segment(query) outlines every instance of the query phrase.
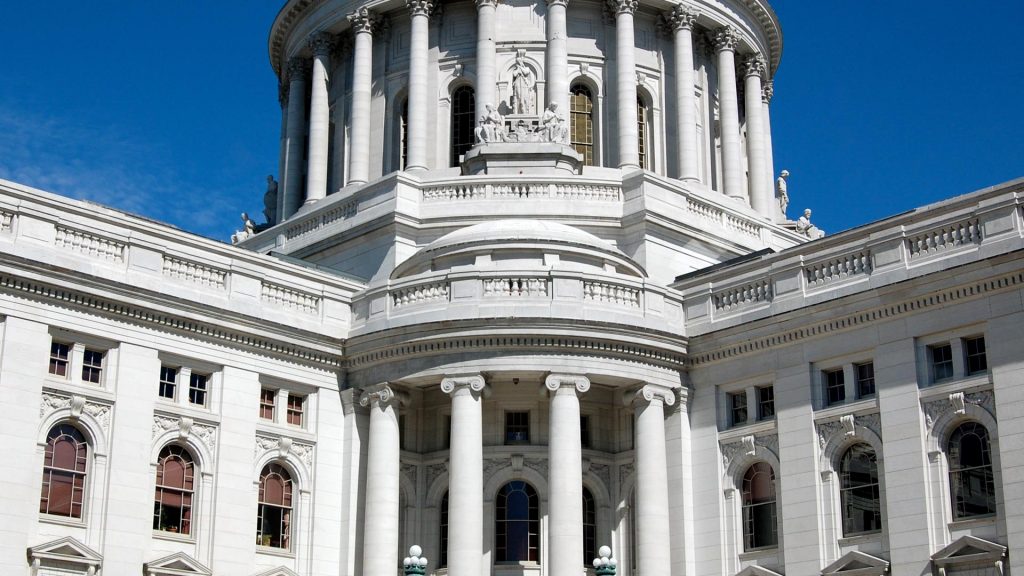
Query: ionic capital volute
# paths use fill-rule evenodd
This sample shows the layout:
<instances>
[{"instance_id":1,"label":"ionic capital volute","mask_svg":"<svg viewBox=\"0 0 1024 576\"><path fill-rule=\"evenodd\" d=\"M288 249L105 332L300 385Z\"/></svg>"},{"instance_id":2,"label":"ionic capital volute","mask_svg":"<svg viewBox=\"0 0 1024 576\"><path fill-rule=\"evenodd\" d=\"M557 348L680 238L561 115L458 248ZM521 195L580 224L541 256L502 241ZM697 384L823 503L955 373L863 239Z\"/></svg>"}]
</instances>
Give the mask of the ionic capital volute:
<instances>
[{"instance_id":1,"label":"ionic capital volute","mask_svg":"<svg viewBox=\"0 0 1024 576\"><path fill-rule=\"evenodd\" d=\"M715 29L713 41L716 52L729 51L734 51L738 45L739 41L739 34L736 28L728 26Z\"/></svg>"},{"instance_id":2,"label":"ionic capital volute","mask_svg":"<svg viewBox=\"0 0 1024 576\"><path fill-rule=\"evenodd\" d=\"M309 38L308 45L314 57L328 57L331 53L335 45L335 40L334 36L326 32L318 32Z\"/></svg>"},{"instance_id":3,"label":"ionic capital volute","mask_svg":"<svg viewBox=\"0 0 1024 576\"><path fill-rule=\"evenodd\" d=\"M658 399L662 404L670 406L675 404L676 400L676 395L674 390L668 387L655 384L646 384L636 389L628 391L624 394L623 399L625 404L637 407L651 403Z\"/></svg>"},{"instance_id":4,"label":"ionic capital volute","mask_svg":"<svg viewBox=\"0 0 1024 576\"><path fill-rule=\"evenodd\" d=\"M766 63L764 58L757 52L746 57L743 62L744 77L755 76L764 77L766 69Z\"/></svg>"},{"instance_id":5,"label":"ionic capital volute","mask_svg":"<svg viewBox=\"0 0 1024 576\"><path fill-rule=\"evenodd\" d=\"M590 387L590 381L586 376L578 374L552 373L547 376L544 384L547 389L552 392L556 392L563 387L572 387L576 392L581 394L587 392Z\"/></svg>"},{"instance_id":6,"label":"ionic capital volute","mask_svg":"<svg viewBox=\"0 0 1024 576\"><path fill-rule=\"evenodd\" d=\"M382 21L380 15L364 6L358 9L354 12L348 15L347 18L350 23L355 34L363 33L374 34Z\"/></svg>"},{"instance_id":7,"label":"ionic capital volute","mask_svg":"<svg viewBox=\"0 0 1024 576\"><path fill-rule=\"evenodd\" d=\"M446 394L452 395L460 389L466 388L476 397L487 392L486 382L483 376L479 374L469 374L471 375L448 376L443 379L441 383L441 390Z\"/></svg>"},{"instance_id":8,"label":"ionic capital volute","mask_svg":"<svg viewBox=\"0 0 1024 576\"><path fill-rule=\"evenodd\" d=\"M684 4L674 5L671 11L662 12L662 18L666 26L675 31L682 30L692 30L700 13L692 8Z\"/></svg>"},{"instance_id":9,"label":"ionic capital volute","mask_svg":"<svg viewBox=\"0 0 1024 576\"><path fill-rule=\"evenodd\" d=\"M378 407L383 408L405 400L405 396L403 392L396 389L387 383L382 383L365 388L360 395L359 404L364 407Z\"/></svg>"}]
</instances>

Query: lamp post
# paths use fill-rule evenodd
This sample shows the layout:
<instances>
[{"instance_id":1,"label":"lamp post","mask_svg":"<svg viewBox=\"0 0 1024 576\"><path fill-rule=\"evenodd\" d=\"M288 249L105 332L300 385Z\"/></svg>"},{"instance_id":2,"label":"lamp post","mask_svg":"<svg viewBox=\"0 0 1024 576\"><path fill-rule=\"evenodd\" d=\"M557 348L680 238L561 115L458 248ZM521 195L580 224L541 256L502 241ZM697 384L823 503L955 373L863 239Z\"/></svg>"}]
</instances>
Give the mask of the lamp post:
<instances>
[{"instance_id":1,"label":"lamp post","mask_svg":"<svg viewBox=\"0 0 1024 576\"><path fill-rule=\"evenodd\" d=\"M429 560L425 557L421 556L422 552L421 546L414 545L409 548L409 556L403 559L403 567L405 576L423 576L426 572L426 567Z\"/></svg>"},{"instance_id":2,"label":"lamp post","mask_svg":"<svg viewBox=\"0 0 1024 576\"><path fill-rule=\"evenodd\" d=\"M602 546L598 551L599 557L593 560L593 564L596 576L616 576L617 560L613 557L610 547L606 546Z\"/></svg>"}]
</instances>

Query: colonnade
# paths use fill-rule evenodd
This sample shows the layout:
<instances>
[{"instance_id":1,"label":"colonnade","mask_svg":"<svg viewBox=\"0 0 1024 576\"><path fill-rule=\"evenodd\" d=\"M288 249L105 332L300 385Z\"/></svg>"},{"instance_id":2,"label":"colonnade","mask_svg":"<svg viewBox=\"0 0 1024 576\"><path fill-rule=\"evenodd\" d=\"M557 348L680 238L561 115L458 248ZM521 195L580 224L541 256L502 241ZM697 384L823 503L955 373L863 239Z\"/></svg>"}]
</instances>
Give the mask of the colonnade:
<instances>
[{"instance_id":1,"label":"colonnade","mask_svg":"<svg viewBox=\"0 0 1024 576\"><path fill-rule=\"evenodd\" d=\"M769 113L770 83L764 85L768 67L764 57L755 52L740 58L746 122L746 156L743 155L736 54L742 38L736 27L724 26L711 31L717 60L722 176L721 193L747 204L767 219L775 217ZM289 61L288 73L282 197L278 203L281 221L289 217L304 203L313 203L326 196L330 116L328 93L330 55L335 42L323 31L308 40L313 62L296 58ZM673 36L675 68L675 105L678 113L677 142L678 179L692 181L700 180L697 105L695 92L694 37L699 13L682 3L661 16ZM365 7L347 16L354 38L352 53L352 95L347 178L349 184L367 183L370 175L371 92L373 39L382 22L379 15ZM637 117L637 75L634 20L639 0L605 0L615 17L616 39L616 138L618 145L618 166L626 171L640 168ZM429 98L428 27L435 3L430 0L405 0L410 14L410 25L406 171L428 170ZM566 12L568 0L547 0L545 70L545 103L554 102L562 114L569 114L569 65ZM476 0L477 17L476 70L476 100L479 106L497 103L496 26L496 0ZM303 149L308 130L305 190L302 185ZM309 119L305 118L307 97L309 101Z\"/></svg>"},{"instance_id":2,"label":"colonnade","mask_svg":"<svg viewBox=\"0 0 1024 576\"><path fill-rule=\"evenodd\" d=\"M482 402L488 386L480 374L443 378L440 389L451 397L451 424L449 457L448 572L451 576L477 576L490 570L484 564L484 524ZM583 553L582 464L583 458L580 425L580 396L590 389L590 380L579 374L551 374L543 382L550 398L549 429L549 476L547 548L547 574L579 574ZM367 458L363 553L363 574L392 574L398 565L400 444L396 404L402 395L386 383L363 390L359 404L370 409ZM671 571L668 479L666 455L665 406L675 404L673 390L649 383L625 397L635 409L636 460L637 566L643 576L669 576Z\"/></svg>"}]
</instances>

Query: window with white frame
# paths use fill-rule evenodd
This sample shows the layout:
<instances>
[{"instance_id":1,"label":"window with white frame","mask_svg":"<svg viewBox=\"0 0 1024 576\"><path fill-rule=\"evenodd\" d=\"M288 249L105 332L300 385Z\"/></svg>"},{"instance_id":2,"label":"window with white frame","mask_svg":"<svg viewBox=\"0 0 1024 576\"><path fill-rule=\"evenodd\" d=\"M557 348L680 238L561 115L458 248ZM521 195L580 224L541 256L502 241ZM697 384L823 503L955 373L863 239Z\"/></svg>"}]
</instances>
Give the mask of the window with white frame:
<instances>
[{"instance_id":1,"label":"window with white frame","mask_svg":"<svg viewBox=\"0 0 1024 576\"><path fill-rule=\"evenodd\" d=\"M985 338L983 334L972 334L964 335L947 333L936 337L923 338L918 345L919 361L919 381L922 386L941 384L965 378L984 377L988 372L989 366Z\"/></svg>"},{"instance_id":2,"label":"window with white frame","mask_svg":"<svg viewBox=\"0 0 1024 576\"><path fill-rule=\"evenodd\" d=\"M103 386L105 377L107 358L107 348L73 341L69 339L55 337L51 342L48 366L48 374L59 379L63 379L75 384L98 385Z\"/></svg>"},{"instance_id":3,"label":"window with white frame","mask_svg":"<svg viewBox=\"0 0 1024 576\"><path fill-rule=\"evenodd\" d=\"M272 389L262 388L261 391L259 409L259 415L261 419L273 421L275 416L275 406L277 398L277 391Z\"/></svg>"},{"instance_id":4,"label":"window with white frame","mask_svg":"<svg viewBox=\"0 0 1024 576\"><path fill-rule=\"evenodd\" d=\"M985 347L985 341L983 336L966 338L963 340L964 345L966 372L967 375L973 375L986 372L988 368Z\"/></svg>"},{"instance_id":5,"label":"window with white frame","mask_svg":"<svg viewBox=\"0 0 1024 576\"><path fill-rule=\"evenodd\" d=\"M766 462L757 462L750 466L744 474L742 485L742 502L744 549L748 551L777 546L777 527L776 482L775 473L771 465Z\"/></svg>"},{"instance_id":6,"label":"window with white frame","mask_svg":"<svg viewBox=\"0 0 1024 576\"><path fill-rule=\"evenodd\" d=\"M161 365L160 376L158 391L158 395L162 398L168 399L173 401L176 397L178 370L177 368L164 365Z\"/></svg>"},{"instance_id":7,"label":"window with white frame","mask_svg":"<svg viewBox=\"0 0 1024 576\"><path fill-rule=\"evenodd\" d=\"M758 406L758 420L765 420L774 418L775 414L774 391L773 386L768 386L756 387Z\"/></svg>"},{"instance_id":8,"label":"window with white frame","mask_svg":"<svg viewBox=\"0 0 1024 576\"><path fill-rule=\"evenodd\" d=\"M836 369L822 370L821 375L824 392L825 406L831 406L844 403L846 398L844 370L841 367Z\"/></svg>"},{"instance_id":9,"label":"window with white frame","mask_svg":"<svg viewBox=\"0 0 1024 576\"><path fill-rule=\"evenodd\" d=\"M209 391L210 375L195 372L191 372L189 380L189 392L188 396L190 404L203 407L207 407L208 403L208 395Z\"/></svg>"},{"instance_id":10,"label":"window with white frame","mask_svg":"<svg viewBox=\"0 0 1024 576\"><path fill-rule=\"evenodd\" d=\"M744 426L752 423L774 420L776 412L774 390L773 385L752 384L741 387L732 384L719 392L720 420L722 428Z\"/></svg>"},{"instance_id":11,"label":"window with white frame","mask_svg":"<svg viewBox=\"0 0 1024 576\"><path fill-rule=\"evenodd\" d=\"M259 482L257 529L257 544L262 546L287 550L290 549L293 504L293 485L291 474L283 467L277 464L268 464L262 471Z\"/></svg>"},{"instance_id":12,"label":"window with white frame","mask_svg":"<svg viewBox=\"0 0 1024 576\"><path fill-rule=\"evenodd\" d=\"M959 520L996 514L995 484L991 454L991 448L988 430L981 423L970 421L959 425L950 436L947 446L950 498L953 520Z\"/></svg>"},{"instance_id":13,"label":"window with white frame","mask_svg":"<svg viewBox=\"0 0 1024 576\"><path fill-rule=\"evenodd\" d=\"M727 395L729 407L730 421L730 426L738 426L747 423L748 419L747 398L747 392L744 390L733 393Z\"/></svg>"},{"instance_id":14,"label":"window with white frame","mask_svg":"<svg viewBox=\"0 0 1024 576\"><path fill-rule=\"evenodd\" d=\"M856 397L859 399L869 398L875 396L875 383L873 362L866 362L854 364L854 369L856 392Z\"/></svg>"},{"instance_id":15,"label":"window with white frame","mask_svg":"<svg viewBox=\"0 0 1024 576\"><path fill-rule=\"evenodd\" d=\"M929 346L928 349L929 362L931 369L931 378L933 382L939 382L953 378L954 373L952 344L946 343Z\"/></svg>"},{"instance_id":16,"label":"window with white frame","mask_svg":"<svg viewBox=\"0 0 1024 576\"><path fill-rule=\"evenodd\" d=\"M195 470L194 459L188 450L178 445L168 445L163 448L158 456L154 505L153 529L172 534L190 535L192 527Z\"/></svg>"},{"instance_id":17,"label":"window with white frame","mask_svg":"<svg viewBox=\"0 0 1024 576\"><path fill-rule=\"evenodd\" d=\"M861 442L849 447L840 459L839 465L840 497L844 536L875 532L881 530L881 504L877 458L874 450L869 444Z\"/></svg>"},{"instance_id":18,"label":"window with white frame","mask_svg":"<svg viewBox=\"0 0 1024 576\"><path fill-rule=\"evenodd\" d=\"M68 423L54 425L48 433L44 456L43 475L39 511L44 514L74 518L82 518L85 494L89 453L89 446L85 436L79 429Z\"/></svg>"}]
</instances>

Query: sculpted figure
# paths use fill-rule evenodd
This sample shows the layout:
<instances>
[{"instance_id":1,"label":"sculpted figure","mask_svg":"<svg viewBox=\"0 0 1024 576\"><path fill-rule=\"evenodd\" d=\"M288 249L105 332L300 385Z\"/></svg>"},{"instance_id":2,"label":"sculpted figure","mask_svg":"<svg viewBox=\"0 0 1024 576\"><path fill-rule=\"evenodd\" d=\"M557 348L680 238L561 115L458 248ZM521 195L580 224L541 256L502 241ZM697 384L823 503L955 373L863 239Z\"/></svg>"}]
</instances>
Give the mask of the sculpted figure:
<instances>
[{"instance_id":1,"label":"sculpted figure","mask_svg":"<svg viewBox=\"0 0 1024 576\"><path fill-rule=\"evenodd\" d=\"M797 220L796 231L802 233L812 240L823 237L825 233L810 222L812 212L811 209L805 209L803 215Z\"/></svg>"},{"instance_id":2,"label":"sculpted figure","mask_svg":"<svg viewBox=\"0 0 1024 576\"><path fill-rule=\"evenodd\" d=\"M551 142L566 142L568 135L568 131L565 125L564 119L557 110L557 103L550 102L541 119L542 130L546 141Z\"/></svg>"},{"instance_id":3,"label":"sculpted figure","mask_svg":"<svg viewBox=\"0 0 1024 576\"><path fill-rule=\"evenodd\" d=\"M525 60L523 54L519 53L511 70L512 82L512 91L510 105L513 114L521 115L525 115L533 113L533 93L535 82L533 71L525 64Z\"/></svg>"},{"instance_id":4,"label":"sculpted figure","mask_svg":"<svg viewBox=\"0 0 1024 576\"><path fill-rule=\"evenodd\" d=\"M266 219L268 225L273 226L276 222L276 207L278 195L278 182L274 179L273 175L267 175L267 189L263 197L264 207L263 213Z\"/></svg>"},{"instance_id":5,"label":"sculpted figure","mask_svg":"<svg viewBox=\"0 0 1024 576\"><path fill-rule=\"evenodd\" d=\"M789 202L789 198L787 190L787 182L786 180L790 174L787 170L782 170L776 182L776 198L783 218L785 218L787 209Z\"/></svg>"},{"instance_id":6,"label":"sculpted figure","mask_svg":"<svg viewBox=\"0 0 1024 576\"><path fill-rule=\"evenodd\" d=\"M474 131L477 144L482 143L504 141L504 131L503 124L504 120L500 114L491 104L485 104L486 113L481 115L479 124Z\"/></svg>"},{"instance_id":7,"label":"sculpted figure","mask_svg":"<svg viewBox=\"0 0 1024 576\"><path fill-rule=\"evenodd\" d=\"M232 235L231 240L233 244L235 244L248 238L255 234L255 225L249 217L247 212L241 213L241 218L243 222L243 230L237 231Z\"/></svg>"}]
</instances>

